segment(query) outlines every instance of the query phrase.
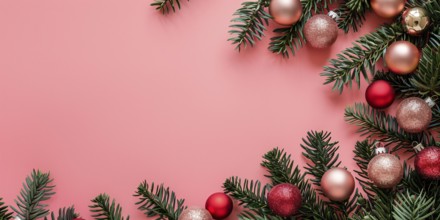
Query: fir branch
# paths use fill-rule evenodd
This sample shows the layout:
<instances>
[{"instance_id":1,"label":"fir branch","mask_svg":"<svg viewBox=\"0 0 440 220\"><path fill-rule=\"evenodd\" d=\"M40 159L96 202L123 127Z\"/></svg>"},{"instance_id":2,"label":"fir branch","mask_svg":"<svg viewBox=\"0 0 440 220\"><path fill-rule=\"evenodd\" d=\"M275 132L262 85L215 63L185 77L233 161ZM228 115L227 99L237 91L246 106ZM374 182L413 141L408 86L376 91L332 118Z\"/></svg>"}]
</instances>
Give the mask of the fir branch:
<instances>
[{"instance_id":1,"label":"fir branch","mask_svg":"<svg viewBox=\"0 0 440 220\"><path fill-rule=\"evenodd\" d=\"M162 14L167 14L172 10L174 13L176 10L176 5L179 10L180 10L181 6L180 0L155 0L154 2L150 4L151 6L155 7L155 9L162 12Z\"/></svg>"},{"instance_id":2,"label":"fir branch","mask_svg":"<svg viewBox=\"0 0 440 220\"><path fill-rule=\"evenodd\" d=\"M122 215L122 208L118 203L117 205L114 199L110 203L110 197L106 194L100 194L92 200L91 200L93 204L89 206L90 210L93 214L92 217L97 220L125 220L123 219L129 220L129 215L126 219Z\"/></svg>"},{"instance_id":3,"label":"fir branch","mask_svg":"<svg viewBox=\"0 0 440 220\"><path fill-rule=\"evenodd\" d=\"M8 211L8 205L7 207L3 201L2 202L3 198L0 198L0 220L8 220L12 218L12 213Z\"/></svg>"},{"instance_id":4,"label":"fir branch","mask_svg":"<svg viewBox=\"0 0 440 220\"><path fill-rule=\"evenodd\" d=\"M368 81L369 77L368 71L374 73L376 63L383 55L385 50L391 42L398 40L403 35L403 31L401 25L397 23L393 23L395 24L383 26L375 31L362 37L353 44L353 47L345 49L341 54L338 54L338 58L330 60L330 66L324 67L324 71L321 75L327 78L324 84L328 84L333 83L333 90L338 90L341 94L345 85L352 89L353 80L355 81L358 87L360 87L361 77Z\"/></svg>"},{"instance_id":5,"label":"fir branch","mask_svg":"<svg viewBox=\"0 0 440 220\"><path fill-rule=\"evenodd\" d=\"M145 181L139 185L135 196L139 198L139 200L136 204L139 210L142 210L147 217L158 217L155 219L162 219L177 220L182 211L187 208L184 204L185 199L177 199L174 192L169 190L168 186L166 189L163 185L155 186L154 182L150 185Z\"/></svg>"},{"instance_id":6,"label":"fir branch","mask_svg":"<svg viewBox=\"0 0 440 220\"><path fill-rule=\"evenodd\" d=\"M411 194L407 191L405 193L401 193L397 194L397 198L395 203L393 206L393 215L394 219L405 220L411 220L415 219L420 220L428 219L435 214L435 210L434 212L435 206L434 206L436 200L432 197L427 197L426 193L422 191L420 194L415 195Z\"/></svg>"},{"instance_id":7,"label":"fir branch","mask_svg":"<svg viewBox=\"0 0 440 220\"><path fill-rule=\"evenodd\" d=\"M337 19L338 27L343 30L347 33L349 32L350 28L354 30L353 31L357 32L359 27L360 28L365 20L365 14L370 7L369 1L367 0L348 0L348 1L341 3L340 7L336 11L339 16L339 17L338 21Z\"/></svg>"},{"instance_id":8,"label":"fir branch","mask_svg":"<svg viewBox=\"0 0 440 220\"><path fill-rule=\"evenodd\" d=\"M246 179L242 181L239 177L229 177L223 184L224 192L239 201L239 205L244 207L246 210L239 215L240 219L261 219L261 217L265 217L267 219L281 219L273 214L269 208L267 204L267 200L266 195L269 190L271 186L267 184L263 187L259 181L248 180Z\"/></svg>"},{"instance_id":9,"label":"fir branch","mask_svg":"<svg viewBox=\"0 0 440 220\"><path fill-rule=\"evenodd\" d=\"M232 45L236 45L236 50L240 51L242 47L246 48L247 45L253 46L256 39L260 40L264 36L264 32L266 29L265 25L268 26L268 20L272 17L263 9L268 6L269 2L268 0L258 0L254 2L243 2L241 7L232 15L237 16L230 21L234 23L230 26L231 30L228 32L233 36L227 40L232 41Z\"/></svg>"},{"instance_id":10,"label":"fir branch","mask_svg":"<svg viewBox=\"0 0 440 220\"><path fill-rule=\"evenodd\" d=\"M51 185L52 181L54 180L50 178L50 173L43 173L38 170L33 170L30 176L27 177L22 189L21 188L20 194L15 201L17 207L11 207L17 214L21 219L28 220L33 220L45 217L49 214L49 210L47 208L48 205L41 203L48 200L56 193L52 191L55 186Z\"/></svg>"},{"instance_id":11,"label":"fir branch","mask_svg":"<svg viewBox=\"0 0 440 220\"><path fill-rule=\"evenodd\" d=\"M50 218L46 217L43 219L48 220L73 220L77 218L78 218L78 214L75 213L75 210L73 206L72 207L64 208L60 208L58 213L58 217L55 217L55 216L54 212L51 213L51 217Z\"/></svg>"}]
</instances>

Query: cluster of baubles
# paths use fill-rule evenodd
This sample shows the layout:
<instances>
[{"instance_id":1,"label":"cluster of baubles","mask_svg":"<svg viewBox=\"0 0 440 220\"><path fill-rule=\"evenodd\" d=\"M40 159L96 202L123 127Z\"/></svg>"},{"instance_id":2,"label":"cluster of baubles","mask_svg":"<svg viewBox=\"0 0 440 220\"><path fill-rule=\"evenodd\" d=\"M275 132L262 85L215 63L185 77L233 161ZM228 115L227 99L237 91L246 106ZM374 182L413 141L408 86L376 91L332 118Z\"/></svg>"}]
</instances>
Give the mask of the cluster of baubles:
<instances>
[{"instance_id":1,"label":"cluster of baubles","mask_svg":"<svg viewBox=\"0 0 440 220\"><path fill-rule=\"evenodd\" d=\"M212 220L214 219L219 220L227 218L231 213L233 209L233 202L230 197L223 193L219 192L220 193L215 193L208 197L207 202L206 200L205 208L193 207L184 210L180 215L178 220Z\"/></svg>"}]
</instances>

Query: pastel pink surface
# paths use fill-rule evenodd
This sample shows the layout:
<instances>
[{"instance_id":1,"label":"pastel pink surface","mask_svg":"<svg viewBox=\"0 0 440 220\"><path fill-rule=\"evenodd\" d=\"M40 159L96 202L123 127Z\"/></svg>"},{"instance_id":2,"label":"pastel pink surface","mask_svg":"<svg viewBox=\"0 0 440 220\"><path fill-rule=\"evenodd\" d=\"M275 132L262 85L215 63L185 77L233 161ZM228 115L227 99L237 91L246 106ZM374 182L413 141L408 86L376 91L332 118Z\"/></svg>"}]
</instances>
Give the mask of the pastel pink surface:
<instances>
[{"instance_id":1,"label":"pastel pink surface","mask_svg":"<svg viewBox=\"0 0 440 220\"><path fill-rule=\"evenodd\" d=\"M329 130L341 146L341 158L350 171L354 168L352 149L356 140L355 128L346 124L342 118L345 106L363 99L364 89L348 91L341 96L331 90L331 86L322 86L324 78L318 75L328 60L360 36L372 30L381 22L371 15L360 33L341 34L331 49L317 50L307 47L298 51L297 56L288 60L272 54L266 49L271 32L254 48L249 48L238 54L227 41L229 20L242 1L195 0L184 4L182 10L166 17L154 11L146 0L82 0L70 1L48 0L0 1L0 139L2 165L0 187L0 194L8 204L12 204L26 176L34 168L50 171L55 180L57 194L50 200L51 210L74 204L83 217L90 219L88 207L92 198L102 192L108 193L123 205L125 213L136 219L142 219L144 215L133 206L136 200L132 196L138 184L145 179L170 186L191 206L203 206L208 195L221 190L222 181L233 175L264 180L264 171L259 165L262 154L276 146L285 148L300 165L304 164L299 143L309 130ZM271 24L270 30L277 25Z\"/></svg>"}]
</instances>

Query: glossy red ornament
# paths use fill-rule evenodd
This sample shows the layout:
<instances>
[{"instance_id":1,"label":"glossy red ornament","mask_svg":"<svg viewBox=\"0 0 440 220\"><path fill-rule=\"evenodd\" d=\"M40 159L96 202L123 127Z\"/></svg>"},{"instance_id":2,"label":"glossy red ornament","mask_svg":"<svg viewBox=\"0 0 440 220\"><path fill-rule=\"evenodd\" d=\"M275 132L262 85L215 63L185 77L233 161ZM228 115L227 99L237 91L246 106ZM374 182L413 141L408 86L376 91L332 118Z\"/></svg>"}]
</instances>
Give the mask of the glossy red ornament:
<instances>
[{"instance_id":1,"label":"glossy red ornament","mask_svg":"<svg viewBox=\"0 0 440 220\"><path fill-rule=\"evenodd\" d=\"M227 195L223 193L219 192L215 193L208 197L207 201L206 202L205 207L210 213L214 219L223 219L229 216L231 213L233 209L233 202L231 198Z\"/></svg>"},{"instance_id":2,"label":"glossy red ornament","mask_svg":"<svg viewBox=\"0 0 440 220\"><path fill-rule=\"evenodd\" d=\"M427 179L436 180L440 180L440 148L438 147L427 147L422 150L416 155L414 163L416 170L420 176Z\"/></svg>"},{"instance_id":3,"label":"glossy red ornament","mask_svg":"<svg viewBox=\"0 0 440 220\"><path fill-rule=\"evenodd\" d=\"M282 217L288 217L296 214L301 206L302 200L301 193L299 189L295 186L287 183L283 183L273 187L268 194L267 199L269 207L272 211L275 214Z\"/></svg>"},{"instance_id":4,"label":"glossy red ornament","mask_svg":"<svg viewBox=\"0 0 440 220\"><path fill-rule=\"evenodd\" d=\"M395 98L395 93L394 89L391 84L387 81L383 80L378 80L373 82L368 86L368 87L365 93L365 96L366 100L370 106L374 108L381 109L389 107L393 102Z\"/></svg>"}]
</instances>

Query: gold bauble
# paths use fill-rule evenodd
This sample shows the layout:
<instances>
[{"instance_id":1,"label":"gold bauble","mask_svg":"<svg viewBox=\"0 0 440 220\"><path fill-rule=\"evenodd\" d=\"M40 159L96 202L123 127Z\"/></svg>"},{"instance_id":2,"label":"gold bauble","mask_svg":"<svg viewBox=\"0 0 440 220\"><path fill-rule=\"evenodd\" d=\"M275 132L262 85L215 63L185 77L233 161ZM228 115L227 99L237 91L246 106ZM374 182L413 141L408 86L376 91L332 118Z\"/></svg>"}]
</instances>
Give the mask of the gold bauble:
<instances>
[{"instance_id":1,"label":"gold bauble","mask_svg":"<svg viewBox=\"0 0 440 220\"><path fill-rule=\"evenodd\" d=\"M375 13L381 17L386 18L392 18L396 16L402 12L404 8L406 0L371 0L370 3L371 7Z\"/></svg>"},{"instance_id":2,"label":"gold bauble","mask_svg":"<svg viewBox=\"0 0 440 220\"><path fill-rule=\"evenodd\" d=\"M401 75L405 75L413 72L417 68L419 61L420 57L420 53L417 47L413 44L407 41L396 41L389 46L386 51L385 56L385 62L388 67L393 73Z\"/></svg>"},{"instance_id":3,"label":"gold bauble","mask_svg":"<svg viewBox=\"0 0 440 220\"><path fill-rule=\"evenodd\" d=\"M300 0L271 0L269 7L269 12L275 22L282 25L292 25L299 21L301 17L302 13L302 5Z\"/></svg>"},{"instance_id":4,"label":"gold bauble","mask_svg":"<svg viewBox=\"0 0 440 220\"><path fill-rule=\"evenodd\" d=\"M424 32L429 26L430 24L430 18L428 13L426 9L419 7L412 7L414 8L409 8L403 13L402 18L402 24L409 35L417 36Z\"/></svg>"}]
</instances>

